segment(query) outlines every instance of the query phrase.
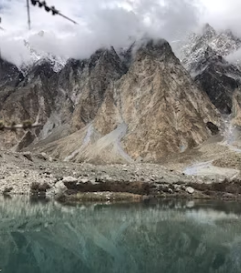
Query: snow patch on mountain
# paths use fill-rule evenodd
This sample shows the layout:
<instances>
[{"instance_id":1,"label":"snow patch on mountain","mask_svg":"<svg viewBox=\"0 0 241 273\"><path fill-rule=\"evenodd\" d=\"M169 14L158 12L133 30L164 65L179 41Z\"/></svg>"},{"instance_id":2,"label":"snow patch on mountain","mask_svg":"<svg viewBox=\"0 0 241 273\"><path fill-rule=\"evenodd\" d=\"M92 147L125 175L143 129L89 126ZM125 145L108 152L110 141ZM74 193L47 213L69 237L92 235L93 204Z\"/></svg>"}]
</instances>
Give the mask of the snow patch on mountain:
<instances>
[{"instance_id":1,"label":"snow patch on mountain","mask_svg":"<svg viewBox=\"0 0 241 273\"><path fill-rule=\"evenodd\" d=\"M38 63L44 61L42 62L48 61L52 66L54 71L57 72L61 70L65 65L68 59L68 56L62 56L57 52L54 54L43 48L37 47L37 43L35 43L35 40L41 41L41 39L44 39L45 32L43 31L37 33L33 33L26 35L22 33L11 35L1 35L0 47L1 57L7 61L17 66L19 70L25 73L34 65Z\"/></svg>"},{"instance_id":2,"label":"snow patch on mountain","mask_svg":"<svg viewBox=\"0 0 241 273\"><path fill-rule=\"evenodd\" d=\"M24 41L27 48L28 46L30 53L30 62L28 63L23 63L20 68L21 68L21 70L25 71L32 67L32 66L46 61L50 63L52 67L54 72L59 72L65 66L67 62L67 58L65 58L60 56L56 56L44 51L37 50L31 47L31 45L25 41Z\"/></svg>"},{"instance_id":3,"label":"snow patch on mountain","mask_svg":"<svg viewBox=\"0 0 241 273\"><path fill-rule=\"evenodd\" d=\"M241 49L241 39L237 37L229 30L217 32L207 23L202 29L200 33L194 33L190 34L186 40L182 45L177 53L178 56L185 67L189 71L194 74L197 73L196 69L198 64L204 59L215 55L225 57L228 62L231 58L233 63L237 56L241 56L241 51L238 49Z\"/></svg>"}]
</instances>

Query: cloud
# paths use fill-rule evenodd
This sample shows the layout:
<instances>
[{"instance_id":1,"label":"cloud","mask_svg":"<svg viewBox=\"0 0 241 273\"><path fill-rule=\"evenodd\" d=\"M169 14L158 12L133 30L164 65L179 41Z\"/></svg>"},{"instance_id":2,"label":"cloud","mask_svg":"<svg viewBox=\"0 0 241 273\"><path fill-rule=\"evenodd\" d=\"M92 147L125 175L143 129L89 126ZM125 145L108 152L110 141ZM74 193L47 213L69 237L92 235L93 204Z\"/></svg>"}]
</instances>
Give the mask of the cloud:
<instances>
[{"instance_id":1,"label":"cloud","mask_svg":"<svg viewBox=\"0 0 241 273\"><path fill-rule=\"evenodd\" d=\"M2 18L2 26L6 29L5 33L1 32L0 46L3 57L19 66L23 63L31 63L31 55L30 50L24 44L23 39L27 40L31 46L38 51L53 54L60 55L66 58L84 58L88 57L96 50L101 47L108 47L112 45L118 48L127 46L132 40L141 38L145 33L154 38L164 38L170 41L180 38L199 24L200 10L200 2L193 0L87 0L73 0L69 1L63 0L48 0L47 2L50 6L54 6L64 14L77 21L80 25L74 25L59 16L54 16L37 7L31 6L31 21L32 29L29 33L27 29L26 2L22 0L0 0L0 15ZM37 35L40 30L44 30L44 35Z\"/></svg>"},{"instance_id":2,"label":"cloud","mask_svg":"<svg viewBox=\"0 0 241 273\"><path fill-rule=\"evenodd\" d=\"M241 9L241 1L239 0L202 0L207 9L204 17L203 17L205 21L208 21L211 25L217 29L230 29L237 35L241 37L241 31L240 27L241 21L240 13Z\"/></svg>"},{"instance_id":3,"label":"cloud","mask_svg":"<svg viewBox=\"0 0 241 273\"><path fill-rule=\"evenodd\" d=\"M232 53L225 57L225 59L229 62L235 64L239 64L240 66L241 62L241 49L238 49L238 50Z\"/></svg>"},{"instance_id":4,"label":"cloud","mask_svg":"<svg viewBox=\"0 0 241 273\"><path fill-rule=\"evenodd\" d=\"M0 46L1 54L3 57L5 59L12 63L13 63L19 67L24 63L27 65L27 64L31 64L31 55L29 50L24 44L22 39L10 37L3 37L5 38L1 40Z\"/></svg>"}]
</instances>

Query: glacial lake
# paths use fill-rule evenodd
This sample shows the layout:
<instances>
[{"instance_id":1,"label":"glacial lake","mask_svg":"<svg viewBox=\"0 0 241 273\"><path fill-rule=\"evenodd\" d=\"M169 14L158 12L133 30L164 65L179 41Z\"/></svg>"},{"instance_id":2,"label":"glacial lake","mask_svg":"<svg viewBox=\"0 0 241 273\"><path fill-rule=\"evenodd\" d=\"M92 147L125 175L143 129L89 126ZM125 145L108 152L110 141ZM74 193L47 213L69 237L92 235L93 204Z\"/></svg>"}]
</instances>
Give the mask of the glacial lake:
<instances>
[{"instance_id":1,"label":"glacial lake","mask_svg":"<svg viewBox=\"0 0 241 273\"><path fill-rule=\"evenodd\" d=\"M169 201L154 203L116 204L92 204L64 206L54 201L42 202L17 197L10 199L0 199L0 273L122 273L219 273L241 273L241 204L237 203L179 201Z\"/></svg>"}]
</instances>

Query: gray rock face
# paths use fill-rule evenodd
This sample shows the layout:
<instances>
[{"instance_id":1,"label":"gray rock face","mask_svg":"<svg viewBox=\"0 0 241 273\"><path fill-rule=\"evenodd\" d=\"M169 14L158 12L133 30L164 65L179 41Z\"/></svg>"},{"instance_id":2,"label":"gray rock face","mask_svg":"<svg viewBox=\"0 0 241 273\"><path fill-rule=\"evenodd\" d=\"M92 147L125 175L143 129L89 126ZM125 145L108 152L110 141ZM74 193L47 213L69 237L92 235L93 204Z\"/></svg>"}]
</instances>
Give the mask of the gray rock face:
<instances>
[{"instance_id":1,"label":"gray rock face","mask_svg":"<svg viewBox=\"0 0 241 273\"><path fill-rule=\"evenodd\" d=\"M217 56L213 51L211 56L206 58L204 62L206 62L206 66L200 74L195 77L195 81L199 84L202 89L206 91L211 100L214 104L220 111L221 113L230 114L232 107L232 98L233 94L236 89L240 84L241 76L241 72L238 68L233 65L229 64L220 56Z\"/></svg>"},{"instance_id":2,"label":"gray rock face","mask_svg":"<svg viewBox=\"0 0 241 273\"><path fill-rule=\"evenodd\" d=\"M14 86L16 85L23 80L23 75L18 69L15 65L8 63L10 62L5 61L2 59L0 59L0 86L2 87L7 85L8 86Z\"/></svg>"},{"instance_id":3,"label":"gray rock face","mask_svg":"<svg viewBox=\"0 0 241 273\"><path fill-rule=\"evenodd\" d=\"M29 69L27 74L21 82L14 81L15 86L9 85L5 86L6 75L14 79L21 73L11 64L4 62L4 67L2 68L5 72L0 80L1 89L0 94L0 118L10 123L13 121L18 122L26 120L38 121L44 125L41 131L36 130L37 142L48 138L47 143L67 135L71 132L80 129L93 120L100 106L104 99L105 92L110 83L120 78L126 71L126 67L120 60L114 49L109 50L100 50L93 54L90 59L81 61L75 60L70 60L60 72L56 73L53 69L51 63L45 61L39 63L31 69ZM2 146L10 147L16 144L24 135L20 133L16 138L15 134L10 136L5 134L3 136Z\"/></svg>"}]
</instances>

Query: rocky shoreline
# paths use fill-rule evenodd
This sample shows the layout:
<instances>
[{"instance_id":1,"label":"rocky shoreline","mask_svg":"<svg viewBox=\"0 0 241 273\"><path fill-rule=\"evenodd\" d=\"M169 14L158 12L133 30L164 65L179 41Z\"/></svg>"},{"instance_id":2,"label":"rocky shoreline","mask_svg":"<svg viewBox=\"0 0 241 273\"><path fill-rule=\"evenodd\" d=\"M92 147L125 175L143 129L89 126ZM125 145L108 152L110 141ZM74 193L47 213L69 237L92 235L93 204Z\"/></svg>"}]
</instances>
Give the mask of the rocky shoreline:
<instances>
[{"instance_id":1,"label":"rocky shoreline","mask_svg":"<svg viewBox=\"0 0 241 273\"><path fill-rule=\"evenodd\" d=\"M45 196L51 197L63 202L90 201L138 201L156 198L176 198L199 199L221 198L224 199L239 199L241 196L241 182L238 178L231 180L225 179L219 180L209 179L202 177L188 176L183 173L154 164L104 165L95 165L84 163L80 164L56 161L45 154L22 153L18 153L2 151L0 155L0 194L7 195L20 195Z\"/></svg>"},{"instance_id":2,"label":"rocky shoreline","mask_svg":"<svg viewBox=\"0 0 241 273\"><path fill-rule=\"evenodd\" d=\"M216 183L198 183L194 182L186 183L181 181L173 184L168 183L146 182L117 182L110 186L107 182L106 186L101 182L96 185L92 185L88 183L85 185L81 185L81 189L78 189L78 184L68 183L64 183L67 189L64 195L62 195L60 200L69 202L74 201L130 201L140 201L154 199L166 199L170 198L183 199L241 199L241 185L239 180L233 181L224 180L224 181ZM102 187L103 191L100 190Z\"/></svg>"}]
</instances>

